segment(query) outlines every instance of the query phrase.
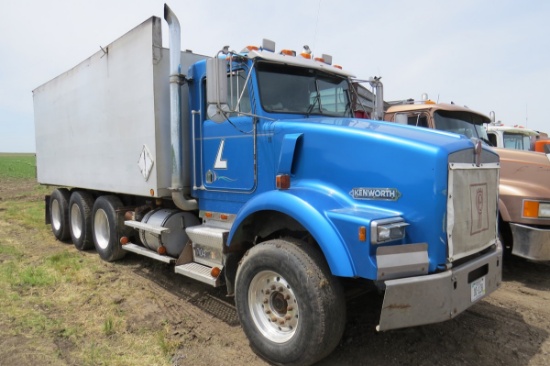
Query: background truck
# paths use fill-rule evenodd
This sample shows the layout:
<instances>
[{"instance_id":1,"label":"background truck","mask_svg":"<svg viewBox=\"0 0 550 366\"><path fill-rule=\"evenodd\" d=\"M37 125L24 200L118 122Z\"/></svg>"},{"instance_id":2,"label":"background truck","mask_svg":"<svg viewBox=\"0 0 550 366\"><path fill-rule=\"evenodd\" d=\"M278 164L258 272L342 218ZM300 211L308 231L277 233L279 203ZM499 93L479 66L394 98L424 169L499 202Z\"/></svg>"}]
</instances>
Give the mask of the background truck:
<instances>
[{"instance_id":1,"label":"background truck","mask_svg":"<svg viewBox=\"0 0 550 366\"><path fill-rule=\"evenodd\" d=\"M73 242L80 251L94 248L104 261L120 260L128 251L173 265L174 272L214 286L226 285L228 295L233 296L242 327L256 353L276 364L308 365L328 355L339 343L345 326L345 285L365 287L365 280L385 292L377 330L381 331L443 321L454 317L497 289L501 281L502 250L497 239L498 154L460 135L354 118L351 111L352 75L331 64L331 56L316 57L286 49L276 52L274 42L264 40L262 47L247 47L239 54L225 47L213 58L180 51L179 21L166 5L164 14L170 30L170 50L161 47L161 20L154 16L70 70L33 90L37 144L37 176L39 183L58 187L46 198L46 215L56 239Z\"/></svg>"},{"instance_id":2,"label":"background truck","mask_svg":"<svg viewBox=\"0 0 550 366\"><path fill-rule=\"evenodd\" d=\"M507 126L495 122L494 111L489 114L492 122L486 126L488 138L493 146L501 148L506 148L530 151L542 152L546 154L550 154L550 141L546 132L537 131L525 128L522 126Z\"/></svg>"},{"instance_id":3,"label":"background truck","mask_svg":"<svg viewBox=\"0 0 550 366\"><path fill-rule=\"evenodd\" d=\"M540 140L536 140L534 144L534 151L541 152L546 153L544 154L550 155L550 139L538 139Z\"/></svg>"},{"instance_id":4,"label":"background truck","mask_svg":"<svg viewBox=\"0 0 550 366\"><path fill-rule=\"evenodd\" d=\"M519 126L506 126L502 124L494 122L494 116L491 114L491 123L487 124L486 126L488 138L492 145L499 148L504 148L529 151L534 151L534 144L540 134L540 132Z\"/></svg>"},{"instance_id":5,"label":"background truck","mask_svg":"<svg viewBox=\"0 0 550 366\"><path fill-rule=\"evenodd\" d=\"M505 130L488 128L486 132L486 126L491 123L491 118L470 109L453 104L435 103L427 99L420 102L410 100L394 103L385 111L384 120L462 134L470 138L482 140L492 145L497 144L494 150L500 157L499 216L499 234L504 247L512 254L535 261L550 261L550 155L537 152L504 148L499 147L502 142L508 141L517 148L530 146L529 134L523 134L518 138L512 135L509 140L505 134L497 138ZM495 133L494 138L486 134L491 131ZM516 128L515 133L523 131Z\"/></svg>"}]
</instances>

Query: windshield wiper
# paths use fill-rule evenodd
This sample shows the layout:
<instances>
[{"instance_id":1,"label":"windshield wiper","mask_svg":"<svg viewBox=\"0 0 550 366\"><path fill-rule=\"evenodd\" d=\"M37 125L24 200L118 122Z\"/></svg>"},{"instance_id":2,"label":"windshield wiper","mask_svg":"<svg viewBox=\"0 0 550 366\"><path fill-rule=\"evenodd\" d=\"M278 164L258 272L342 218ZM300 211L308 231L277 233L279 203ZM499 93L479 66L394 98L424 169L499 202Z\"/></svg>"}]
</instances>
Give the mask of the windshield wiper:
<instances>
[{"instance_id":1,"label":"windshield wiper","mask_svg":"<svg viewBox=\"0 0 550 366\"><path fill-rule=\"evenodd\" d=\"M307 115L308 119L313 109L318 102L320 102L319 94L317 94L314 101L309 106L306 112L306 117Z\"/></svg>"},{"instance_id":2,"label":"windshield wiper","mask_svg":"<svg viewBox=\"0 0 550 366\"><path fill-rule=\"evenodd\" d=\"M313 109L318 102L319 104L319 110L321 110L321 105L320 94L318 84L316 79L314 80L316 92L315 100L309 106L306 112L306 116L308 119L311 113L312 113Z\"/></svg>"},{"instance_id":3,"label":"windshield wiper","mask_svg":"<svg viewBox=\"0 0 550 366\"><path fill-rule=\"evenodd\" d=\"M491 142L487 139L483 137L479 137L479 139L486 143L487 145L492 146L493 146Z\"/></svg>"}]
</instances>

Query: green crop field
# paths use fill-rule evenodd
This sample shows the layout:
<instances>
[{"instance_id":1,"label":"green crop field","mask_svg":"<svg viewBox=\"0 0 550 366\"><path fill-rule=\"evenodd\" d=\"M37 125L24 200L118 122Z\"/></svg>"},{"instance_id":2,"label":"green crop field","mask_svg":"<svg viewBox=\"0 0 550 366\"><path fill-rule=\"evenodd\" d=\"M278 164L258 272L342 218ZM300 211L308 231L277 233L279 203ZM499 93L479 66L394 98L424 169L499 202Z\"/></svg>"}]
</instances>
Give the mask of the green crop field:
<instances>
[{"instance_id":1,"label":"green crop field","mask_svg":"<svg viewBox=\"0 0 550 366\"><path fill-rule=\"evenodd\" d=\"M36 175L36 158L35 154L24 154L0 153L0 178L34 178Z\"/></svg>"}]
</instances>

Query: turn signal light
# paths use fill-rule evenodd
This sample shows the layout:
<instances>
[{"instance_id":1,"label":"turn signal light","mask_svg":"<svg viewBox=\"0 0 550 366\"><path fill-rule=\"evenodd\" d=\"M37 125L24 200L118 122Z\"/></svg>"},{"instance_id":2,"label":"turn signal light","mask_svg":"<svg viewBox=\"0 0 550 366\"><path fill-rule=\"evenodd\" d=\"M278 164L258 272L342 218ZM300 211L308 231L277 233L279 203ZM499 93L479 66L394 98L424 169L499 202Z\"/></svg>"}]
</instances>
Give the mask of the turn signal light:
<instances>
[{"instance_id":1,"label":"turn signal light","mask_svg":"<svg viewBox=\"0 0 550 366\"><path fill-rule=\"evenodd\" d=\"M280 51L281 56L282 55L291 56L296 56L296 51L291 50L287 49L284 49Z\"/></svg>"},{"instance_id":2,"label":"turn signal light","mask_svg":"<svg viewBox=\"0 0 550 366\"><path fill-rule=\"evenodd\" d=\"M367 234L366 232L366 228L365 226L361 226L360 228L359 226L358 237L359 241L364 242L366 241Z\"/></svg>"},{"instance_id":3,"label":"turn signal light","mask_svg":"<svg viewBox=\"0 0 550 366\"><path fill-rule=\"evenodd\" d=\"M218 278L221 272L220 268L216 267L213 267L211 270L211 276L215 278Z\"/></svg>"},{"instance_id":4,"label":"turn signal light","mask_svg":"<svg viewBox=\"0 0 550 366\"><path fill-rule=\"evenodd\" d=\"M166 247L164 246L159 246L157 250L157 253L161 255L165 255L166 253Z\"/></svg>"},{"instance_id":5,"label":"turn signal light","mask_svg":"<svg viewBox=\"0 0 550 366\"><path fill-rule=\"evenodd\" d=\"M125 244L129 243L129 238L125 236L124 236L120 238L120 243L121 245L125 245Z\"/></svg>"},{"instance_id":6,"label":"turn signal light","mask_svg":"<svg viewBox=\"0 0 550 366\"><path fill-rule=\"evenodd\" d=\"M290 187L290 175L286 174L281 174L276 176L276 188L279 189L289 189Z\"/></svg>"},{"instance_id":7,"label":"turn signal light","mask_svg":"<svg viewBox=\"0 0 550 366\"><path fill-rule=\"evenodd\" d=\"M529 201L525 200L523 203L523 216L526 217L534 218L538 218L539 214L539 202L533 201Z\"/></svg>"}]
</instances>

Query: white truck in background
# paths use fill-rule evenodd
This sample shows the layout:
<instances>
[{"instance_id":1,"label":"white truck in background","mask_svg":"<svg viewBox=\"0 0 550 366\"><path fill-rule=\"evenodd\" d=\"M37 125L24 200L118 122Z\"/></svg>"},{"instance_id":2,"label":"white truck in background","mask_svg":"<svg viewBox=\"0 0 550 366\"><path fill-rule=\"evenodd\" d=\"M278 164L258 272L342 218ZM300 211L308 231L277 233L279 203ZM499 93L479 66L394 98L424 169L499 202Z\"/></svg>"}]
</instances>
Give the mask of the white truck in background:
<instances>
[{"instance_id":1,"label":"white truck in background","mask_svg":"<svg viewBox=\"0 0 550 366\"><path fill-rule=\"evenodd\" d=\"M500 123L494 122L494 115L492 112L490 115L492 122L486 125L486 127L488 138L492 145L499 148L513 149L517 150L532 151L534 150L534 143L537 139L540 133L534 130L519 126L507 126Z\"/></svg>"}]
</instances>

